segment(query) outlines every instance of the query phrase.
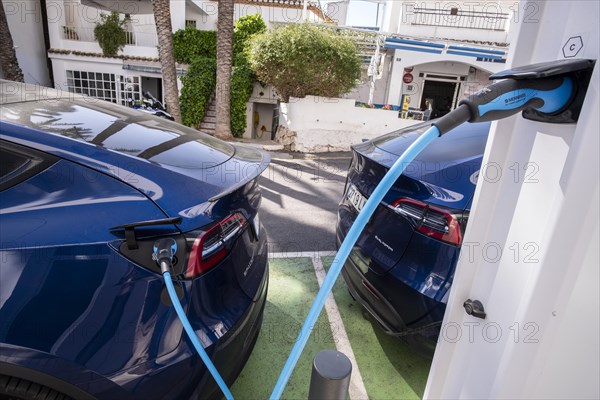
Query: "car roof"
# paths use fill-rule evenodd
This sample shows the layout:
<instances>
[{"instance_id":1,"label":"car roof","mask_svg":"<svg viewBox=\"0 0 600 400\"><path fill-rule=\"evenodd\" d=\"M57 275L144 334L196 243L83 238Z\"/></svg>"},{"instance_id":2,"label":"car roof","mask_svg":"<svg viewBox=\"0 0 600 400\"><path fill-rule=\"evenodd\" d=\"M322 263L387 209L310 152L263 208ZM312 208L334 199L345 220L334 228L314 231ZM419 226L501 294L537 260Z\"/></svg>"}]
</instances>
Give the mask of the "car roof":
<instances>
[{"instance_id":1,"label":"car roof","mask_svg":"<svg viewBox=\"0 0 600 400\"><path fill-rule=\"evenodd\" d=\"M467 159L482 157L491 125L490 121L481 123L466 123L456 128L447 134L442 136L433 142L418 155L415 159L417 161L442 164L455 163ZM407 127L373 139L371 143L378 148L393 155L393 160L400 156L412 143L432 125L432 121Z\"/></svg>"},{"instance_id":2,"label":"car roof","mask_svg":"<svg viewBox=\"0 0 600 400\"><path fill-rule=\"evenodd\" d=\"M160 164L188 168L208 168L221 164L233 156L235 149L229 144L201 132L143 112L96 98L82 96L67 92L36 85L26 84L2 80L0 84L1 107L0 112L0 121L4 123L21 126L51 135L55 138L54 145L61 148L72 147L73 140L143 160L153 161Z\"/></svg>"},{"instance_id":3,"label":"car roof","mask_svg":"<svg viewBox=\"0 0 600 400\"><path fill-rule=\"evenodd\" d=\"M60 99L65 96L68 92L64 92L53 88L46 87L41 85L17 82L1 79L0 80L0 105L24 102L46 100L55 100ZM83 97L72 93L69 93L69 97Z\"/></svg>"}]
</instances>

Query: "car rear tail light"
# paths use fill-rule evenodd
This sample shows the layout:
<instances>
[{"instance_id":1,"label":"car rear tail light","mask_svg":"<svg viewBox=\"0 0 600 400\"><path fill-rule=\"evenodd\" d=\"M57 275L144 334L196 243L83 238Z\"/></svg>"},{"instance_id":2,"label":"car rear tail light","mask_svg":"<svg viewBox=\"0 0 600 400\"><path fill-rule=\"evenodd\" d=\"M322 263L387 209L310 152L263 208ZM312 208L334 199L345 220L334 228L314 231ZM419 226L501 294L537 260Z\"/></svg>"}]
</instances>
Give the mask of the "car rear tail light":
<instances>
[{"instance_id":1,"label":"car rear tail light","mask_svg":"<svg viewBox=\"0 0 600 400\"><path fill-rule=\"evenodd\" d=\"M188 257L187 267L185 273L185 278L194 278L206 272L218 264L228 255L232 245L235 240L247 225L247 219L239 213L235 213L219 222L208 229L203 231L194 231L186 234L186 239L188 243L188 247L191 247Z\"/></svg>"},{"instance_id":2,"label":"car rear tail light","mask_svg":"<svg viewBox=\"0 0 600 400\"><path fill-rule=\"evenodd\" d=\"M444 209L411 199L402 198L394 202L390 207L396 212L408 218L415 226L418 231L437 240L456 245L460 245L462 241L462 232L466 223L466 218L461 214L457 214Z\"/></svg>"}]
</instances>

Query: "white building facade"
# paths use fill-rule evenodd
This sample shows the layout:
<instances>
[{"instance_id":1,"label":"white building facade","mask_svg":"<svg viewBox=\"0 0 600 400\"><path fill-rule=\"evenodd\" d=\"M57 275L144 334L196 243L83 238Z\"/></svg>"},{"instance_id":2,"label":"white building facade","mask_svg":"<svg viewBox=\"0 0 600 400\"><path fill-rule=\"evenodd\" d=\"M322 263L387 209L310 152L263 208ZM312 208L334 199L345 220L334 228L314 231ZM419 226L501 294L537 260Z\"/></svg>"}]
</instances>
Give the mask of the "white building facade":
<instances>
[{"instance_id":1,"label":"white building facade","mask_svg":"<svg viewBox=\"0 0 600 400\"><path fill-rule=\"evenodd\" d=\"M373 103L423 110L429 107L433 108L433 116L440 116L453 109L460 100L478 90L488 82L489 75L504 69L509 45L509 27L517 18L529 18L534 23L535 16L527 4L516 1L421 1L405 1L391 0L378 2L382 9L381 25L377 27L382 43L374 85ZM369 97L370 84L360 86L347 96L367 103ZM348 9L343 12L352 13L353 1L343 2Z\"/></svg>"},{"instance_id":2,"label":"white building facade","mask_svg":"<svg viewBox=\"0 0 600 400\"><path fill-rule=\"evenodd\" d=\"M140 100L143 92L148 91L161 100L163 96L162 79L157 47L158 43L151 0L120 1L108 0L57 0L44 4L35 1L30 7L45 8L47 14L49 47L47 54L51 62L55 87L121 104L127 104L128 99ZM268 26L274 23L301 21L305 12L308 20L321 23L325 17L315 5L311 5L304 10L302 1L265 1L241 0L235 4L235 20L245 15L260 13ZM170 4L171 20L173 32L191 25L203 30L216 30L218 1L172 0ZM121 19L129 18L127 25L127 44L117 57L103 57L101 49L94 36L94 28L101 20L101 15L107 15L112 11L118 11ZM178 65L178 74L184 73L186 65Z\"/></svg>"},{"instance_id":3,"label":"white building facade","mask_svg":"<svg viewBox=\"0 0 600 400\"><path fill-rule=\"evenodd\" d=\"M455 107L459 100L485 85L490 74L504 69L509 43L508 34L511 23L517 20L535 22L536 14L528 3L502 0L458 1L382 1L378 2L380 26L364 32L375 34L380 45L374 68L364 75L363 84L345 96L359 101L410 109L411 113L404 112L402 116L419 116L425 108L432 108L432 117L441 115ZM158 44L151 0L3 0L20 63L24 68L27 81L48 85L51 79L55 87L125 105L129 99L140 100L143 92L148 91L161 100L163 96L162 78L157 48ZM260 13L268 26L306 21L343 26L355 5L354 0L339 0L322 4L309 2L304 10L304 0L238 0L235 6L235 21L242 16ZM190 25L203 30L216 30L218 2L213 0L171 0L170 7L173 32ZM130 20L127 25L127 44L117 57L104 57L93 32L102 15L116 10L123 20L127 15ZM255 136L262 128L271 133L276 97L270 88L256 88L248 114L248 136ZM362 47L361 54L367 60L377 53L372 42ZM184 73L186 65L178 65L178 74ZM51 73L43 74L50 64Z\"/></svg>"}]
</instances>

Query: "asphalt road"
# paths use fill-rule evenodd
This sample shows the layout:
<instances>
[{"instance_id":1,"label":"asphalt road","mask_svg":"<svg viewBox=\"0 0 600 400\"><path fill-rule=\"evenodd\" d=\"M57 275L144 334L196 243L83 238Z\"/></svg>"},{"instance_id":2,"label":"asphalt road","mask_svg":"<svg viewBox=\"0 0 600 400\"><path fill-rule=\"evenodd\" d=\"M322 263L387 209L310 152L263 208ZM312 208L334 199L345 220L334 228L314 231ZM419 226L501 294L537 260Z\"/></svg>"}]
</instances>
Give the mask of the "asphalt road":
<instances>
[{"instance_id":1,"label":"asphalt road","mask_svg":"<svg viewBox=\"0 0 600 400\"><path fill-rule=\"evenodd\" d=\"M285 154L274 154L270 166L261 177L263 199L261 207L261 219L267 231L270 252L304 252L336 250L335 231L337 220L337 206L343 193L347 171L351 158L349 153L329 153L325 155L307 159L297 159Z\"/></svg>"}]
</instances>

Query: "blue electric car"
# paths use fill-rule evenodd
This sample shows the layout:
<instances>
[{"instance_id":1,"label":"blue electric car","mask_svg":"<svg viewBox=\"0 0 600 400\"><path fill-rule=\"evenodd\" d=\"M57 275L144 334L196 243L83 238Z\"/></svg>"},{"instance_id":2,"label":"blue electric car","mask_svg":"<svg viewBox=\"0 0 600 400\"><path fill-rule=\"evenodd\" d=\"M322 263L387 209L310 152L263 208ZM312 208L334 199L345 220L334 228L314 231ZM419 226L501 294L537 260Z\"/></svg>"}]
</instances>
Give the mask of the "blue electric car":
<instances>
[{"instance_id":1,"label":"blue electric car","mask_svg":"<svg viewBox=\"0 0 600 400\"><path fill-rule=\"evenodd\" d=\"M343 277L353 298L362 304L387 333L405 338L419 347L423 353L432 354L439 334L447 300L457 262L489 130L489 123L463 125L435 141L411 162L378 207L359 239L342 271ZM361 208L389 168L431 123L426 123L391 133L353 147L345 192L338 209L337 243L341 244Z\"/></svg>"},{"instance_id":2,"label":"blue electric car","mask_svg":"<svg viewBox=\"0 0 600 400\"><path fill-rule=\"evenodd\" d=\"M172 237L179 243L172 272L176 289L192 326L226 382L231 385L243 367L260 331L268 284L267 239L258 215L261 195L257 179L270 160L263 153L219 140L164 119L100 100L1 80L0 154L0 398L39 399L177 399L221 397L221 393L186 336L169 299L158 267L152 257L152 246L157 238Z\"/></svg>"}]
</instances>

